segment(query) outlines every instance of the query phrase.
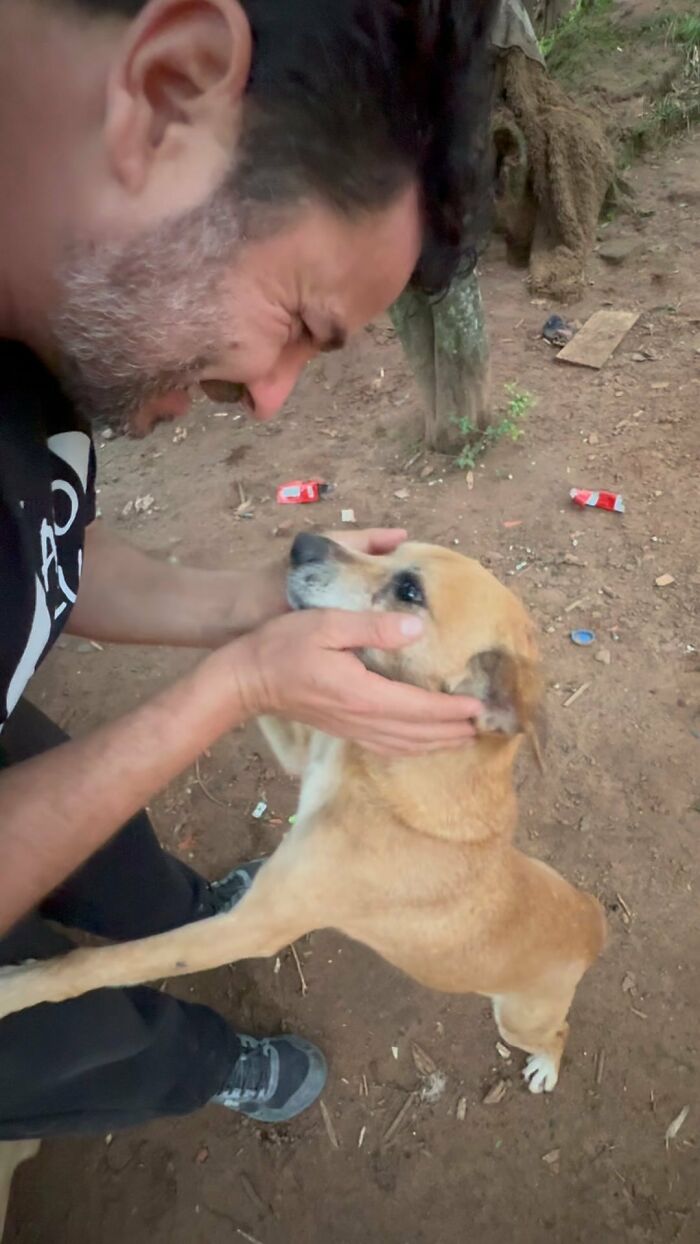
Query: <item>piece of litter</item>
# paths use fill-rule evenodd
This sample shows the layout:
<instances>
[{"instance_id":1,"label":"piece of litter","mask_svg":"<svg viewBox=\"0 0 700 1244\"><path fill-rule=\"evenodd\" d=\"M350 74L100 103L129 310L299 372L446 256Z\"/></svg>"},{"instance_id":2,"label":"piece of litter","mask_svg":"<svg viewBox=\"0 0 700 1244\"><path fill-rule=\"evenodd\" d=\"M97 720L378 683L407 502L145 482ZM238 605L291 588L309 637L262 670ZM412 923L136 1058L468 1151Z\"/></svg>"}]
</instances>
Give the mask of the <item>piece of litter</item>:
<instances>
[{"instance_id":1,"label":"piece of litter","mask_svg":"<svg viewBox=\"0 0 700 1244\"><path fill-rule=\"evenodd\" d=\"M409 490L405 488L400 489L395 491L393 495L396 498L400 500L404 500L408 499L410 495Z\"/></svg>"},{"instance_id":2,"label":"piece of litter","mask_svg":"<svg viewBox=\"0 0 700 1244\"><path fill-rule=\"evenodd\" d=\"M665 1133L665 1143L667 1150L671 1140L675 1139L686 1120L689 1114L690 1106L686 1104L669 1125Z\"/></svg>"},{"instance_id":3,"label":"piece of litter","mask_svg":"<svg viewBox=\"0 0 700 1244\"><path fill-rule=\"evenodd\" d=\"M543 1155L541 1160L546 1164L552 1166L558 1164L560 1157L560 1149L558 1148L550 1151Z\"/></svg>"},{"instance_id":4,"label":"piece of litter","mask_svg":"<svg viewBox=\"0 0 700 1244\"><path fill-rule=\"evenodd\" d=\"M188 437L188 429L183 425L176 427L172 440L175 445Z\"/></svg>"},{"instance_id":5,"label":"piece of litter","mask_svg":"<svg viewBox=\"0 0 700 1244\"><path fill-rule=\"evenodd\" d=\"M675 581L674 576L668 573L664 573L655 579L655 586L662 588L672 585Z\"/></svg>"},{"instance_id":6,"label":"piece of litter","mask_svg":"<svg viewBox=\"0 0 700 1244\"><path fill-rule=\"evenodd\" d=\"M575 629L570 632L571 641L578 646L589 646L595 642L595 632L587 629Z\"/></svg>"},{"instance_id":7,"label":"piece of litter","mask_svg":"<svg viewBox=\"0 0 700 1244\"><path fill-rule=\"evenodd\" d=\"M114 1137L112 1133L110 1133L105 1136L105 1144L108 1146L112 1144Z\"/></svg>"},{"instance_id":8,"label":"piece of litter","mask_svg":"<svg viewBox=\"0 0 700 1244\"><path fill-rule=\"evenodd\" d=\"M292 826L296 823L297 819L297 814L293 814L288 817L288 823L291 827Z\"/></svg>"},{"instance_id":9,"label":"piece of litter","mask_svg":"<svg viewBox=\"0 0 700 1244\"><path fill-rule=\"evenodd\" d=\"M558 314L551 314L543 326L540 335L551 345L557 347L565 347L576 334L577 326L572 322L566 320Z\"/></svg>"},{"instance_id":10,"label":"piece of litter","mask_svg":"<svg viewBox=\"0 0 700 1244\"><path fill-rule=\"evenodd\" d=\"M515 571L519 573L524 570L528 565L527 561L521 561L517 563L516 562Z\"/></svg>"},{"instance_id":11,"label":"piece of litter","mask_svg":"<svg viewBox=\"0 0 700 1244\"><path fill-rule=\"evenodd\" d=\"M367 1129L365 1125L363 1125L360 1130L357 1145L358 1149L362 1147L366 1135Z\"/></svg>"},{"instance_id":12,"label":"piece of litter","mask_svg":"<svg viewBox=\"0 0 700 1244\"><path fill-rule=\"evenodd\" d=\"M447 1078L444 1072L436 1070L425 1077L419 1091L420 1100L425 1103L431 1105L435 1104L443 1095L447 1085Z\"/></svg>"},{"instance_id":13,"label":"piece of litter","mask_svg":"<svg viewBox=\"0 0 700 1244\"><path fill-rule=\"evenodd\" d=\"M319 1098L319 1105L325 1129L329 1140L333 1148L340 1149L340 1143L328 1110L322 1098Z\"/></svg>"},{"instance_id":14,"label":"piece of litter","mask_svg":"<svg viewBox=\"0 0 700 1244\"><path fill-rule=\"evenodd\" d=\"M563 707L567 708L577 701L588 689L591 685L590 682L585 682L578 687L563 703Z\"/></svg>"},{"instance_id":15,"label":"piece of litter","mask_svg":"<svg viewBox=\"0 0 700 1244\"><path fill-rule=\"evenodd\" d=\"M492 1104L499 1104L504 1098L508 1090L509 1082L503 1079L499 1079L492 1087L483 1098L483 1104L491 1105Z\"/></svg>"},{"instance_id":16,"label":"piece of litter","mask_svg":"<svg viewBox=\"0 0 700 1244\"><path fill-rule=\"evenodd\" d=\"M139 513L146 513L150 511L154 504L154 498L152 494L148 494L136 498L133 504L134 510Z\"/></svg>"},{"instance_id":17,"label":"piece of litter","mask_svg":"<svg viewBox=\"0 0 700 1244\"><path fill-rule=\"evenodd\" d=\"M261 799L256 805L251 814L253 819L257 820L262 818L267 809L267 803Z\"/></svg>"},{"instance_id":18,"label":"piece of litter","mask_svg":"<svg viewBox=\"0 0 700 1244\"><path fill-rule=\"evenodd\" d=\"M462 1122L465 1120L467 1112L467 1098L463 1096L458 1099L456 1109L456 1117L458 1121Z\"/></svg>"},{"instance_id":19,"label":"piece of litter","mask_svg":"<svg viewBox=\"0 0 700 1244\"><path fill-rule=\"evenodd\" d=\"M114 431L110 428L105 428L100 434L103 440L107 441L113 439L115 435Z\"/></svg>"},{"instance_id":20,"label":"piece of litter","mask_svg":"<svg viewBox=\"0 0 700 1244\"><path fill-rule=\"evenodd\" d=\"M309 481L290 481L279 485L276 490L276 498L277 504L296 505L318 502L331 492L333 486L319 480L311 480Z\"/></svg>"},{"instance_id":21,"label":"piece of litter","mask_svg":"<svg viewBox=\"0 0 700 1244\"><path fill-rule=\"evenodd\" d=\"M273 972L276 976L280 973L281 967L281 960L279 956L277 956L274 963Z\"/></svg>"},{"instance_id":22,"label":"piece of litter","mask_svg":"<svg viewBox=\"0 0 700 1244\"><path fill-rule=\"evenodd\" d=\"M519 519L513 520L507 520L502 523L504 529L513 529L518 527L522 524L523 520Z\"/></svg>"},{"instance_id":23,"label":"piece of litter","mask_svg":"<svg viewBox=\"0 0 700 1244\"><path fill-rule=\"evenodd\" d=\"M356 522L356 519L354 510L350 508L341 510L341 522L350 524Z\"/></svg>"},{"instance_id":24,"label":"piece of litter","mask_svg":"<svg viewBox=\"0 0 700 1244\"><path fill-rule=\"evenodd\" d=\"M398 1061L399 1055L399 1047L395 1045L391 1047L391 1052L394 1059Z\"/></svg>"},{"instance_id":25,"label":"piece of litter","mask_svg":"<svg viewBox=\"0 0 700 1244\"><path fill-rule=\"evenodd\" d=\"M570 497L574 504L584 507L597 508L623 514L625 510L623 497L619 494L603 490L592 490L576 488L571 488L569 492Z\"/></svg>"},{"instance_id":26,"label":"piece of litter","mask_svg":"<svg viewBox=\"0 0 700 1244\"><path fill-rule=\"evenodd\" d=\"M500 1057L506 1061L511 1059L511 1051L506 1045L499 1041L496 1041L496 1049Z\"/></svg>"},{"instance_id":27,"label":"piece of litter","mask_svg":"<svg viewBox=\"0 0 700 1244\"><path fill-rule=\"evenodd\" d=\"M599 310L592 315L572 340L556 355L557 361L598 369L604 365L639 318L639 312L633 312L609 310Z\"/></svg>"}]
</instances>

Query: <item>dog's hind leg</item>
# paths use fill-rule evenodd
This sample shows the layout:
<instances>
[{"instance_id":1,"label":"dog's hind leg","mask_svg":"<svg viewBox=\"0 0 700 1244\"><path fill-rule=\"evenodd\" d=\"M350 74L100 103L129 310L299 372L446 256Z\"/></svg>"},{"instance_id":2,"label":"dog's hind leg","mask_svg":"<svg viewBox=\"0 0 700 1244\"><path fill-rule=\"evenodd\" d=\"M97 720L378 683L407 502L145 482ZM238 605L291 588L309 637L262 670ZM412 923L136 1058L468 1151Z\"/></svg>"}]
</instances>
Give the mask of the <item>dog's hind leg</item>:
<instances>
[{"instance_id":1,"label":"dog's hind leg","mask_svg":"<svg viewBox=\"0 0 700 1244\"><path fill-rule=\"evenodd\" d=\"M494 996L492 1000L495 1022L504 1041L526 1051L529 1055L523 1074L532 1093L552 1092L557 1083L561 1060L569 1030L566 1018L578 983L585 969L584 963L562 971L560 980L549 979L545 986Z\"/></svg>"}]
</instances>

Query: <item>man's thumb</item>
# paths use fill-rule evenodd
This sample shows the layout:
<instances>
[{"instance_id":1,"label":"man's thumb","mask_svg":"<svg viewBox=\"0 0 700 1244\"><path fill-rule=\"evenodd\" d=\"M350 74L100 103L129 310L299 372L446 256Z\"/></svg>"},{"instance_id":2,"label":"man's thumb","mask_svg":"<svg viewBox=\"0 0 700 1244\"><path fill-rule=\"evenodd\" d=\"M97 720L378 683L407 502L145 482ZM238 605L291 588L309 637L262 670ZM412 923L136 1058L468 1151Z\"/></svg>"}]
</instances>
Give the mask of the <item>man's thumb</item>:
<instances>
[{"instance_id":1,"label":"man's thumb","mask_svg":"<svg viewBox=\"0 0 700 1244\"><path fill-rule=\"evenodd\" d=\"M396 649L414 642L420 637L424 629L423 621L414 615L398 613L368 612L357 613L333 610L329 637L333 647L345 649L375 648L384 649Z\"/></svg>"}]
</instances>

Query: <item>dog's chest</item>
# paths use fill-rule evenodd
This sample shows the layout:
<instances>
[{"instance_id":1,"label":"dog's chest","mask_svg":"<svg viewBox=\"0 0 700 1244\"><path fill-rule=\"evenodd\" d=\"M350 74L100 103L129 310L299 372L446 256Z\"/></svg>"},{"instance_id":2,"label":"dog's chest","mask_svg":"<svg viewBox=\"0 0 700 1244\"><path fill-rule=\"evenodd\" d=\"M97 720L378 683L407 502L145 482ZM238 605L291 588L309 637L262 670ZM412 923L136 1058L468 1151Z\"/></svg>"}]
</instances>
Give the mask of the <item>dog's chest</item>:
<instances>
[{"instance_id":1,"label":"dog's chest","mask_svg":"<svg viewBox=\"0 0 700 1244\"><path fill-rule=\"evenodd\" d=\"M297 815L299 821L313 817L335 796L339 787L341 771L340 761L342 745L342 741L318 733L312 738L309 760L303 776Z\"/></svg>"}]
</instances>

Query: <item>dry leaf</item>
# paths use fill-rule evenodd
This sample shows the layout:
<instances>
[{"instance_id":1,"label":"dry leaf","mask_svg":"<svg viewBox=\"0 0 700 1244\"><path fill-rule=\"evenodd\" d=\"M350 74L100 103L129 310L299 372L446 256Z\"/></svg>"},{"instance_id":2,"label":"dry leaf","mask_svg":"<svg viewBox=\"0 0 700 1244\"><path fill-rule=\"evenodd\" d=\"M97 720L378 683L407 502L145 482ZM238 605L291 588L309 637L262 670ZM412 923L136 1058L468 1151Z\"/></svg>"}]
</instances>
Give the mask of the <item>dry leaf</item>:
<instances>
[{"instance_id":1,"label":"dry leaf","mask_svg":"<svg viewBox=\"0 0 700 1244\"><path fill-rule=\"evenodd\" d=\"M548 1165L552 1165L558 1162L560 1157L560 1149L556 1148L548 1152L542 1156L542 1161Z\"/></svg>"},{"instance_id":2,"label":"dry leaf","mask_svg":"<svg viewBox=\"0 0 700 1244\"><path fill-rule=\"evenodd\" d=\"M427 1054L417 1042L412 1041L411 1045L411 1049L414 1065L419 1076L425 1078L433 1074L438 1070L437 1065L429 1054Z\"/></svg>"},{"instance_id":3,"label":"dry leaf","mask_svg":"<svg viewBox=\"0 0 700 1244\"><path fill-rule=\"evenodd\" d=\"M504 1098L508 1090L508 1081L500 1078L486 1094L483 1099L483 1104L499 1104Z\"/></svg>"}]
</instances>

